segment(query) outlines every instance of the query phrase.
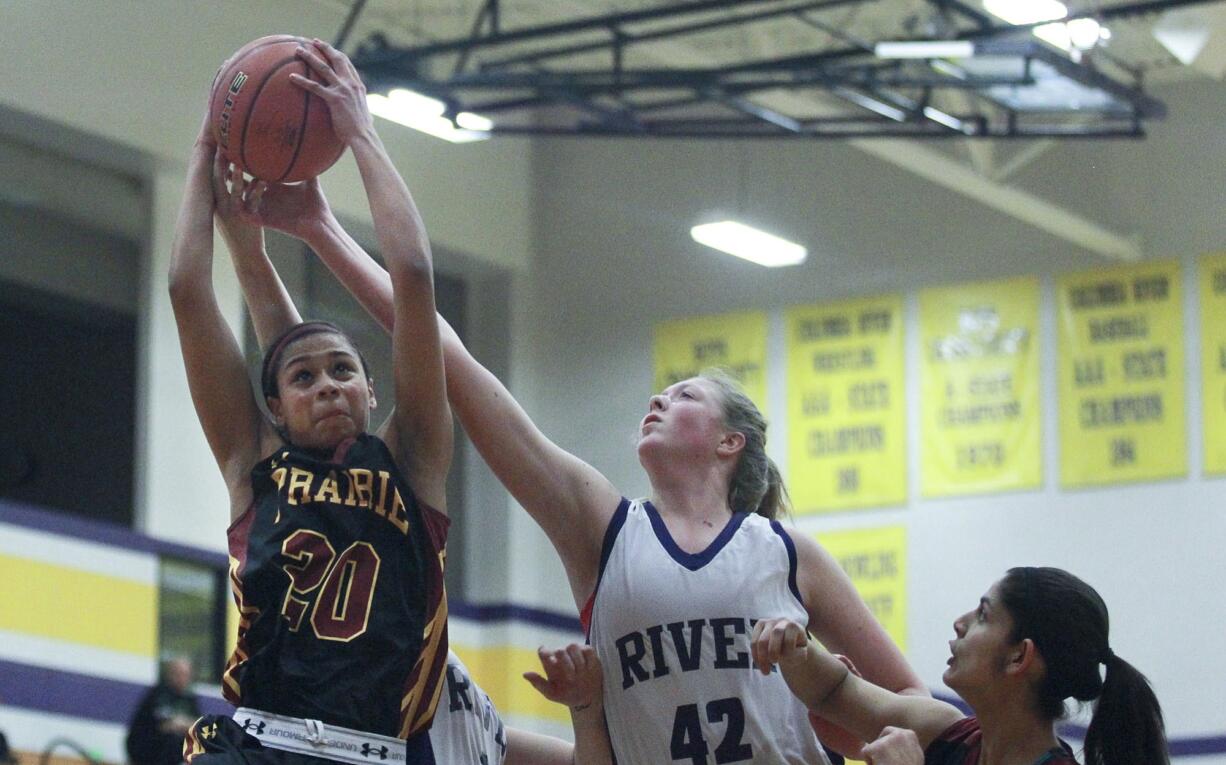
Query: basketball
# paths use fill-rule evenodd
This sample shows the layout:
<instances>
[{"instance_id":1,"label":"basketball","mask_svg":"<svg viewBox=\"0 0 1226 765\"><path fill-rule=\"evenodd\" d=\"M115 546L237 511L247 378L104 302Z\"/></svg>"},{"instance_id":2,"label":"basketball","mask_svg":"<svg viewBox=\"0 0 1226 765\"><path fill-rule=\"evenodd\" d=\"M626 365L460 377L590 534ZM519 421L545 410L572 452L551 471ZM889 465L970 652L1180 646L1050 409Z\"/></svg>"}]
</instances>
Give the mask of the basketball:
<instances>
[{"instance_id":1,"label":"basketball","mask_svg":"<svg viewBox=\"0 0 1226 765\"><path fill-rule=\"evenodd\" d=\"M330 167L343 154L344 146L333 130L327 105L319 98L292 84L290 74L296 73L319 81L318 77L307 63L294 54L298 46L310 44L305 39L290 35L273 35L257 39L242 47L222 65L214 79L210 101L210 119L215 138L228 159L247 174L268 182L292 183L313 178Z\"/></svg>"}]
</instances>

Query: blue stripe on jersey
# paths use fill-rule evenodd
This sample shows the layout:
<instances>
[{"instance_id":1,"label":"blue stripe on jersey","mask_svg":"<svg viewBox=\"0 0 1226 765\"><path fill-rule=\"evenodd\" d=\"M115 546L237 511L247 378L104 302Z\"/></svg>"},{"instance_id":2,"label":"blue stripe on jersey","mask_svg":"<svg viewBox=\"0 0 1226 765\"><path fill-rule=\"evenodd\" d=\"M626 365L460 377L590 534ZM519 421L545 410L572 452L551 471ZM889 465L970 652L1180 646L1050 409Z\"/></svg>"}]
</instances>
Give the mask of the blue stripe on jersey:
<instances>
[{"instance_id":1,"label":"blue stripe on jersey","mask_svg":"<svg viewBox=\"0 0 1226 765\"><path fill-rule=\"evenodd\" d=\"M771 519L770 524L772 529L782 538L787 551L789 562L789 569L788 584L791 591L801 605L807 610L807 606L799 591L797 581L797 572L798 568L797 555L794 543L790 536L778 521Z\"/></svg>"},{"instance_id":2,"label":"blue stripe on jersey","mask_svg":"<svg viewBox=\"0 0 1226 765\"><path fill-rule=\"evenodd\" d=\"M598 592L603 575L614 545L621 529L625 523L631 500L623 497L610 521L603 539L597 579L593 594Z\"/></svg>"},{"instance_id":3,"label":"blue stripe on jersey","mask_svg":"<svg viewBox=\"0 0 1226 765\"><path fill-rule=\"evenodd\" d=\"M747 517L746 513L734 513L720 533L705 550L697 553L687 553L676 544L659 514L650 501L644 501L643 506L650 520L654 532L663 547L676 562L691 571L697 571L709 563L732 538Z\"/></svg>"}]
</instances>

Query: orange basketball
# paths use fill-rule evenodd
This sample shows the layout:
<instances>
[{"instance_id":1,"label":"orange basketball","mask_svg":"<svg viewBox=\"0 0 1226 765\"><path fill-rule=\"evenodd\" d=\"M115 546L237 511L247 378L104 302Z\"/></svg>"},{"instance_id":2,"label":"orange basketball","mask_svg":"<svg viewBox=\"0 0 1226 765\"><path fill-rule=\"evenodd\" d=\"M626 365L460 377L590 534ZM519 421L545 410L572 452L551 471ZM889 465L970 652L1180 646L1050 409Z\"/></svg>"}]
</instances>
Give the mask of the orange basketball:
<instances>
[{"instance_id":1,"label":"orange basketball","mask_svg":"<svg viewBox=\"0 0 1226 765\"><path fill-rule=\"evenodd\" d=\"M210 117L214 136L229 160L248 174L264 181L290 183L306 180L318 175L335 163L345 148L333 130L328 106L318 97L291 83L289 74L296 73L318 81L318 75L294 52L299 45L309 45L309 41L292 35L274 35L260 38L245 45L224 63L216 75L210 100Z\"/></svg>"}]
</instances>

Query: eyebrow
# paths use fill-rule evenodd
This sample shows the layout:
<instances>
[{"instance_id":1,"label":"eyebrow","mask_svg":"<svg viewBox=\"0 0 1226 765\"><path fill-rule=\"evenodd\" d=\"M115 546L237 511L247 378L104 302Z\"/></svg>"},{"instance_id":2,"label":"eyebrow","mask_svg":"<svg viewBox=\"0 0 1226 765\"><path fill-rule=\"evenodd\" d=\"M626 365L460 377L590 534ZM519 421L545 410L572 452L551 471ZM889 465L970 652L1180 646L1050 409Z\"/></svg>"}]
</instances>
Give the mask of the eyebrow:
<instances>
[{"instance_id":1,"label":"eyebrow","mask_svg":"<svg viewBox=\"0 0 1226 765\"><path fill-rule=\"evenodd\" d=\"M293 356L284 362L283 369L287 369L296 363L302 362L312 358L324 354L316 353L305 353ZM330 358L341 356L351 359L355 358L351 352L341 349L329 351L325 354Z\"/></svg>"}]
</instances>

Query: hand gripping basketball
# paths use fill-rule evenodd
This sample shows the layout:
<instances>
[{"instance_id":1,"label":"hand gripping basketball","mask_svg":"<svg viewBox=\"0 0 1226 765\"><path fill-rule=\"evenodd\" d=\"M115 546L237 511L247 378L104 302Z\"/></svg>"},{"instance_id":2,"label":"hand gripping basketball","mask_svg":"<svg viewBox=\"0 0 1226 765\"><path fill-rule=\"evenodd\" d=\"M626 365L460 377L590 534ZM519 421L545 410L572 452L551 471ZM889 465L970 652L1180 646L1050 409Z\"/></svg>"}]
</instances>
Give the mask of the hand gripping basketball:
<instances>
[{"instance_id":1,"label":"hand gripping basketball","mask_svg":"<svg viewBox=\"0 0 1226 765\"><path fill-rule=\"evenodd\" d=\"M339 139L347 145L362 134L373 131L373 120L366 102L366 89L355 67L345 54L319 39L315 39L308 45L300 45L296 53L318 77L320 82L295 73L290 75L291 83L322 99L329 107L333 128Z\"/></svg>"}]
</instances>

